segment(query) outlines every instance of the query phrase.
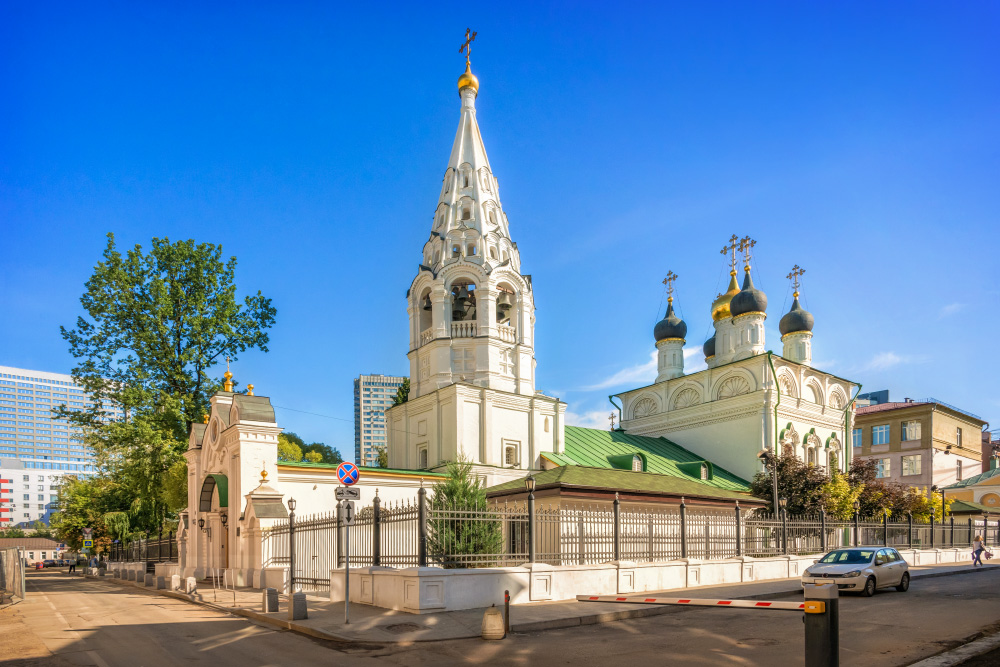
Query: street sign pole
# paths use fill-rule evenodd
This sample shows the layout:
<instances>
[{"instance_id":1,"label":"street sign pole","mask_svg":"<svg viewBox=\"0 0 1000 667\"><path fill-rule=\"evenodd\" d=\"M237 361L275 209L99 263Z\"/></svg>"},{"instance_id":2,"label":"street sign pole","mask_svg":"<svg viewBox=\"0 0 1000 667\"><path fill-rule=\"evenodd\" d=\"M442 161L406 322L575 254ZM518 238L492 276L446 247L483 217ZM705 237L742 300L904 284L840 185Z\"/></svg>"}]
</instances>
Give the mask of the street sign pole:
<instances>
[{"instance_id":1,"label":"street sign pole","mask_svg":"<svg viewBox=\"0 0 1000 667\"><path fill-rule=\"evenodd\" d=\"M346 525L347 521L347 509L351 501L345 501L343 510L344 514L345 528L345 615L345 624L349 624L349 581L350 559L350 527Z\"/></svg>"}]
</instances>

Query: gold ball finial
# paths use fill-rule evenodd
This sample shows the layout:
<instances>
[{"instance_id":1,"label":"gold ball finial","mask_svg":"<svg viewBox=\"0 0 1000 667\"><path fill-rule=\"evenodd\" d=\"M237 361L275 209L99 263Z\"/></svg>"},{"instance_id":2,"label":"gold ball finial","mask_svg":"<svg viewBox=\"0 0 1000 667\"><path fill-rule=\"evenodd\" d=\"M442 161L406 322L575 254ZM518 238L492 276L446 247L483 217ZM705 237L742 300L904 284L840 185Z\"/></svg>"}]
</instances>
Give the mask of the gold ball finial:
<instances>
[{"instance_id":1,"label":"gold ball finial","mask_svg":"<svg viewBox=\"0 0 1000 667\"><path fill-rule=\"evenodd\" d=\"M265 469L262 469L261 474L261 482L262 484L266 482L266 479L268 474Z\"/></svg>"},{"instance_id":2,"label":"gold ball finial","mask_svg":"<svg viewBox=\"0 0 1000 667\"><path fill-rule=\"evenodd\" d=\"M458 78L458 87L459 91L466 87L471 87L478 95L479 83L478 79L471 71L471 67L469 62L467 62L465 72Z\"/></svg>"},{"instance_id":3,"label":"gold ball finial","mask_svg":"<svg viewBox=\"0 0 1000 667\"><path fill-rule=\"evenodd\" d=\"M247 395L252 396L254 396L254 385L252 384L248 384L247 387Z\"/></svg>"},{"instance_id":4,"label":"gold ball finial","mask_svg":"<svg viewBox=\"0 0 1000 667\"><path fill-rule=\"evenodd\" d=\"M203 416L203 424L208 424L209 422L209 418L210 418L208 413L205 413Z\"/></svg>"}]
</instances>

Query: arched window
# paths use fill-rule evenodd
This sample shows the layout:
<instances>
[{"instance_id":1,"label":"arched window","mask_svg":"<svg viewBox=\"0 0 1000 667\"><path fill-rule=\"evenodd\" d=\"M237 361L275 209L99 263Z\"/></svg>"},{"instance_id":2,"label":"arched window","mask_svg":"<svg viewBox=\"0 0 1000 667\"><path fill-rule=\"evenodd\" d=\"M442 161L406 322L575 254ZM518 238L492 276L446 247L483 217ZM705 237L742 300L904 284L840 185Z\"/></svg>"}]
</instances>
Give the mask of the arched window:
<instances>
[{"instance_id":1,"label":"arched window","mask_svg":"<svg viewBox=\"0 0 1000 667\"><path fill-rule=\"evenodd\" d=\"M452 256L453 258L457 258L461 256L461 250L459 245L456 244L452 246Z\"/></svg>"},{"instance_id":2,"label":"arched window","mask_svg":"<svg viewBox=\"0 0 1000 667\"><path fill-rule=\"evenodd\" d=\"M544 432L547 432L546 433L550 432L550 422L549 417L545 417L544 422Z\"/></svg>"},{"instance_id":3,"label":"arched window","mask_svg":"<svg viewBox=\"0 0 1000 667\"><path fill-rule=\"evenodd\" d=\"M467 250L466 255L471 257L477 255L477 246L474 242L467 245Z\"/></svg>"},{"instance_id":4,"label":"arched window","mask_svg":"<svg viewBox=\"0 0 1000 667\"><path fill-rule=\"evenodd\" d=\"M428 452L426 447L418 449L418 469L426 469L428 466Z\"/></svg>"},{"instance_id":5,"label":"arched window","mask_svg":"<svg viewBox=\"0 0 1000 667\"><path fill-rule=\"evenodd\" d=\"M489 250L490 258L497 261L498 257L496 247L492 246L491 246Z\"/></svg>"},{"instance_id":6,"label":"arched window","mask_svg":"<svg viewBox=\"0 0 1000 667\"><path fill-rule=\"evenodd\" d=\"M709 468L706 463L702 463L700 472L700 476L702 480L709 480Z\"/></svg>"},{"instance_id":7,"label":"arched window","mask_svg":"<svg viewBox=\"0 0 1000 667\"><path fill-rule=\"evenodd\" d=\"M510 466L516 466L518 463L517 458L517 450L516 446L512 445L507 445L505 448L505 465Z\"/></svg>"},{"instance_id":8,"label":"arched window","mask_svg":"<svg viewBox=\"0 0 1000 667\"><path fill-rule=\"evenodd\" d=\"M632 464L632 471L643 472L643 463L642 458L638 455L633 455Z\"/></svg>"}]
</instances>

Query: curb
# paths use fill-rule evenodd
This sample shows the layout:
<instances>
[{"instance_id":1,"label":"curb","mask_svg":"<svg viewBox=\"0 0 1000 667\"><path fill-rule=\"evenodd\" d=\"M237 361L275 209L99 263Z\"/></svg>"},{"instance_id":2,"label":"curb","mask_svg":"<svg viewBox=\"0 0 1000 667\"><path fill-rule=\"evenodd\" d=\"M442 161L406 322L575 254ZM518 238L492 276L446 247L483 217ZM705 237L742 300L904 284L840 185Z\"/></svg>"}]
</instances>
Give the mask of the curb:
<instances>
[{"instance_id":1,"label":"curb","mask_svg":"<svg viewBox=\"0 0 1000 667\"><path fill-rule=\"evenodd\" d=\"M955 667L971 659L987 653L1000 646L1000 632L976 640L945 652L919 661L915 663L911 663L909 667Z\"/></svg>"},{"instance_id":2,"label":"curb","mask_svg":"<svg viewBox=\"0 0 1000 667\"><path fill-rule=\"evenodd\" d=\"M195 599L192 595L166 589L147 588L142 583L112 578L81 577L140 589L248 619L280 629L327 641L351 644L405 645L409 644L479 638L479 633L473 633L433 639L364 639L337 634L274 617L245 607L227 607L214 602ZM511 623L511 633L524 633L560 629L662 615L677 609L669 604L547 620L522 623ZM1000 633L917 663L910 667L950 667L1000 645ZM926 579L990 571L999 568L1000 564L946 572L913 573L913 579ZM791 596L802 593L801 585L793 588L743 596L732 596L733 600L752 600ZM967 647L981 644L985 646L979 653L962 653L956 662L932 662L938 658L958 653ZM985 647L987 641L995 642Z\"/></svg>"}]
</instances>

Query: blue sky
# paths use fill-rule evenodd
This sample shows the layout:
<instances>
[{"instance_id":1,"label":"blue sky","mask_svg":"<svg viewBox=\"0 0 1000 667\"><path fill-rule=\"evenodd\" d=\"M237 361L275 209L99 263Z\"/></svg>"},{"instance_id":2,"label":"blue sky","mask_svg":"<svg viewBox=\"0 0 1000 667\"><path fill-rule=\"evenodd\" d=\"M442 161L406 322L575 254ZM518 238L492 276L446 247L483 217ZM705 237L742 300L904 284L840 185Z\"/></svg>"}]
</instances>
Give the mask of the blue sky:
<instances>
[{"instance_id":1,"label":"blue sky","mask_svg":"<svg viewBox=\"0 0 1000 667\"><path fill-rule=\"evenodd\" d=\"M458 48L467 25L478 31L472 65L481 82L478 117L513 235L535 288L537 387L566 399L577 424L606 423L607 393L651 382L652 326L663 314L663 277L669 269L679 274L677 305L689 328L692 368L712 327L708 307L727 279L720 249L731 233L756 237L755 280L768 293L767 347L780 353L777 323L792 298L785 276L794 263L804 266L803 302L815 315L815 365L899 398L934 396L1000 423L997 369L1000 134L999 5L992 3L717 3L434 4L216 3L209 9L193 3L5 3L0 10L0 314L0 364L66 372L73 364L57 329L80 313L78 299L111 230L124 248L159 237L215 242L239 259L237 282L243 292L262 290L279 309L269 354L246 353L233 368L238 380L273 398L283 427L353 454L352 378L362 372L407 373L405 296L426 238L460 111L455 82L464 67Z\"/></svg>"}]
</instances>

